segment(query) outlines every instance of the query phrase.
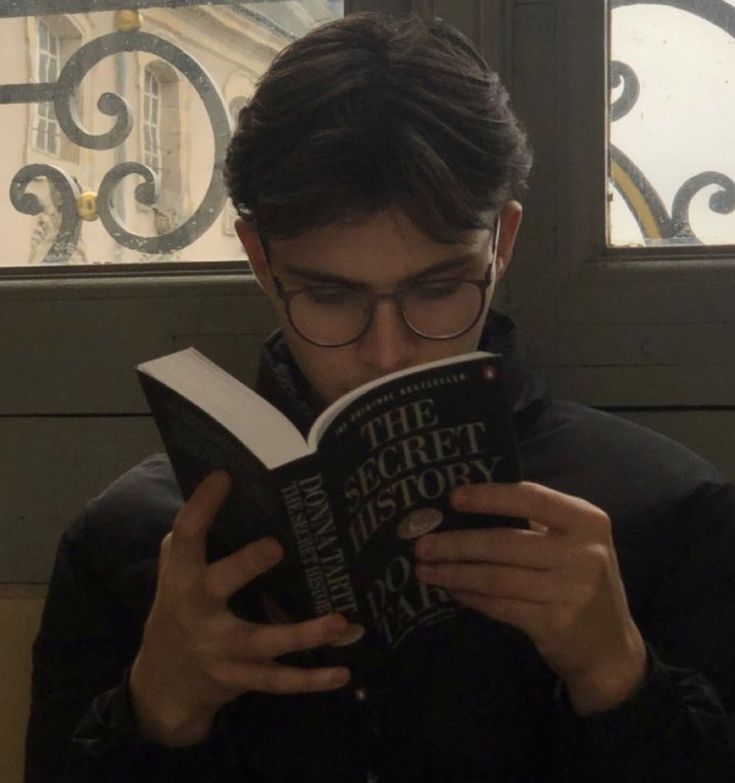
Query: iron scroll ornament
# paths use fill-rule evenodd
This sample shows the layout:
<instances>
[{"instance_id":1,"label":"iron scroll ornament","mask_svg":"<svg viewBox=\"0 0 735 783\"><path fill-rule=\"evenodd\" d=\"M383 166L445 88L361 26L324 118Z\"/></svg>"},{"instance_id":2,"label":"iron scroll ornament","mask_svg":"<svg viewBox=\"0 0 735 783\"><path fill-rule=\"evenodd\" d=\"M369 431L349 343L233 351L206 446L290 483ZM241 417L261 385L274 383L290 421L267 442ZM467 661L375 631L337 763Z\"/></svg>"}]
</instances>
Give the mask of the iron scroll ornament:
<instances>
[{"instance_id":1,"label":"iron scroll ornament","mask_svg":"<svg viewBox=\"0 0 735 783\"><path fill-rule=\"evenodd\" d=\"M723 173L714 171L703 172L688 179L676 193L670 214L651 182L634 162L612 143L609 149L611 178L636 220L644 238L649 241L666 240L670 243L686 245L700 245L704 244L695 234L691 226L689 215L693 199L705 188L713 186L719 188L709 197L709 207L714 212L724 215L735 213L735 181ZM665 6L695 14L735 38L735 8L724 0L609 0L610 11L626 6L645 5ZM623 87L622 93L610 107L610 121L615 122L627 115L635 106L640 95L640 82L631 66L615 60L610 65L609 80L611 88Z\"/></svg>"},{"instance_id":2,"label":"iron scroll ornament","mask_svg":"<svg viewBox=\"0 0 735 783\"><path fill-rule=\"evenodd\" d=\"M214 141L214 165L209 185L201 203L189 219L169 233L151 238L130 233L121 222L114 205L114 194L122 180L131 175L141 176L144 181L135 188L135 197L139 204L154 205L159 192L157 175L150 167L134 162L120 163L107 172L99 186L98 215L105 229L121 246L148 254L164 254L189 246L211 226L221 211L226 199L222 170L231 128L229 114L218 88L201 65L176 45L155 35L137 31L115 32L100 37L83 46L68 59L54 84L10 85L0 88L0 103L53 101L59 126L69 139L80 146L96 150L112 149L122 144L130 134L133 124L129 106L123 97L111 92L102 93L96 105L103 114L116 118L110 131L93 136L83 128L73 99L84 77L101 60L122 52L143 51L154 55L183 73L201 98L211 124ZM11 201L15 207L26 214L38 214L42 209L37 198L24 192L34 178L47 177L61 199L62 229L44 261L59 263L68 261L77 246L70 241L74 237L79 238L79 223L72 232L71 210L76 210L77 192L68 184L74 182L56 167L33 164L20 170L11 183Z\"/></svg>"},{"instance_id":3,"label":"iron scroll ornament","mask_svg":"<svg viewBox=\"0 0 735 783\"><path fill-rule=\"evenodd\" d=\"M77 209L77 201L82 192L77 182L59 168L45 164L30 164L19 171L12 180L10 190L11 203L19 212L29 215L38 215L44 212L45 206L37 196L27 191L28 184L41 177L46 178L54 189L59 199L60 226L56 236L43 261L61 264L71 258L79 242L81 227L81 221Z\"/></svg>"}]
</instances>

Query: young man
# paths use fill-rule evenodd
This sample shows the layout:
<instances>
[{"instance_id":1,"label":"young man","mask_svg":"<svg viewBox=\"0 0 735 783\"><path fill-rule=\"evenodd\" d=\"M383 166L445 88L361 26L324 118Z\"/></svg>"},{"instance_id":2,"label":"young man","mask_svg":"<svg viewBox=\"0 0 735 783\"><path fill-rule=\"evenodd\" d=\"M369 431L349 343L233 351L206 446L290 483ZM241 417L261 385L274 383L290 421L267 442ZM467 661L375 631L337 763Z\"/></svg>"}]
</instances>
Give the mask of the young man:
<instances>
[{"instance_id":1,"label":"young man","mask_svg":"<svg viewBox=\"0 0 735 783\"><path fill-rule=\"evenodd\" d=\"M391 371L480 347L504 353L510 365L510 387L526 483L461 487L451 498L458 510L527 517L531 529L483 529L426 535L415 543L419 579L444 589L467 610L452 624L410 638L394 659L382 660L355 685L347 668L320 665L319 649L344 633L345 619L334 615L298 624L265 626L235 618L227 609L227 597L275 564L283 554L277 541L265 538L211 565L205 558L206 530L228 493L229 477L213 473L183 505L169 463L159 454L127 473L91 504L63 539L35 651L34 696L28 739L28 781L341 781L625 782L722 783L735 779L727 716L735 710L735 490L713 467L666 439L599 412L548 398L514 358L512 324L489 308L495 283L507 270L521 218L519 201L530 166L529 148L496 77L462 36L438 21L393 21L362 15L327 25L290 46L273 64L241 118L227 159L226 178L240 217L236 226L258 280L277 312L283 329L265 344L258 389L304 430L323 406L356 386ZM282 655L312 650L316 666L304 669L281 662Z\"/></svg>"}]
</instances>

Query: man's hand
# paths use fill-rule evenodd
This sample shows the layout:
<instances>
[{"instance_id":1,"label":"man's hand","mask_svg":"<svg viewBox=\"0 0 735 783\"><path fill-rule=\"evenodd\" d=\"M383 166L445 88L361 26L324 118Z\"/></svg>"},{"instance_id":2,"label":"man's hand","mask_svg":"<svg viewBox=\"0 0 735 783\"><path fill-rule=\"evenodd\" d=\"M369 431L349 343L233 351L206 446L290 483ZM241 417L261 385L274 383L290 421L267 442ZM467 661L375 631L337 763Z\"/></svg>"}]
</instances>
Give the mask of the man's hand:
<instances>
[{"instance_id":1,"label":"man's hand","mask_svg":"<svg viewBox=\"0 0 735 783\"><path fill-rule=\"evenodd\" d=\"M130 686L135 710L143 736L169 746L192 745L206 738L218 708L250 690L281 694L331 690L345 685L349 678L348 668L303 669L280 664L272 659L284 654L311 649L337 639L348 627L344 616L332 615L289 625L258 625L238 619L227 607L228 597L281 560L281 546L273 539L261 539L216 562L207 564L205 550L207 530L230 490L230 478L220 470L204 480L177 515L171 531L162 542L156 596L144 630L143 641L131 671Z\"/></svg>"},{"instance_id":2,"label":"man's hand","mask_svg":"<svg viewBox=\"0 0 735 783\"><path fill-rule=\"evenodd\" d=\"M480 484L454 489L451 504L460 511L512 516L529 520L530 530L505 528L454 531L427 535L416 542L417 574L422 581L443 587L460 602L496 620L512 625L527 634L551 669L564 681L576 711L583 714L609 709L625 701L641 683L645 675L646 657L644 642L630 614L612 540L610 520L602 510L585 501L536 484L525 482L514 484Z\"/></svg>"}]
</instances>

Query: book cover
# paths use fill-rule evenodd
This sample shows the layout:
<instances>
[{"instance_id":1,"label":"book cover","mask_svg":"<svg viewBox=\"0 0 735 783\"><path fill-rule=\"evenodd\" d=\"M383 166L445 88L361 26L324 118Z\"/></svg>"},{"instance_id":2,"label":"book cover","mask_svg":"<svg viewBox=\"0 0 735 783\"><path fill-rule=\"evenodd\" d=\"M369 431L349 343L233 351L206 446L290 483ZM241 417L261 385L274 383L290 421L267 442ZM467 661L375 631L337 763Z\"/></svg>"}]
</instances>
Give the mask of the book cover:
<instances>
[{"instance_id":1,"label":"book cover","mask_svg":"<svg viewBox=\"0 0 735 783\"><path fill-rule=\"evenodd\" d=\"M211 470L224 467L234 479L231 492L209 533L208 556L213 561L266 534L276 537L285 549L283 562L232 597L230 607L239 615L255 621L296 621L336 611L345 615L351 624L342 644L349 645L364 637L392 651L416 629L451 619L458 607L443 590L419 583L414 574L413 540L425 532L491 525L522 525L520 520L457 513L450 508L447 495L455 485L493 481L515 482L522 479L501 357L478 351L404 370L360 387L329 406L316 421L306 440L278 410L191 348L138 366L139 376L185 499Z\"/></svg>"}]
</instances>

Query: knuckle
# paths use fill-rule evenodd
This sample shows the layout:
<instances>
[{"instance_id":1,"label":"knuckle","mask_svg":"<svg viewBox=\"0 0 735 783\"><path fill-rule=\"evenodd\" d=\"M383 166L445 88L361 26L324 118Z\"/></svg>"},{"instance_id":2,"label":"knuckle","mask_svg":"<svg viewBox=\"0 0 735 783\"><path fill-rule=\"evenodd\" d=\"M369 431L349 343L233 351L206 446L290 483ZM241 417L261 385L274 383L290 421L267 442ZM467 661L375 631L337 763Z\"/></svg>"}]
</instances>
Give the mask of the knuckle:
<instances>
[{"instance_id":1,"label":"knuckle","mask_svg":"<svg viewBox=\"0 0 735 783\"><path fill-rule=\"evenodd\" d=\"M315 644L318 634L312 626L304 624L298 624L291 627L290 642L294 650L303 650L307 649Z\"/></svg>"},{"instance_id":2,"label":"knuckle","mask_svg":"<svg viewBox=\"0 0 735 783\"><path fill-rule=\"evenodd\" d=\"M279 667L273 669L268 672L265 678L265 684L268 691L277 694L287 694L293 690L287 671Z\"/></svg>"},{"instance_id":3,"label":"knuckle","mask_svg":"<svg viewBox=\"0 0 735 783\"><path fill-rule=\"evenodd\" d=\"M543 485L532 482L522 482L525 490L529 497L535 500L542 500L546 498L548 493L547 489Z\"/></svg>"},{"instance_id":4,"label":"knuckle","mask_svg":"<svg viewBox=\"0 0 735 783\"><path fill-rule=\"evenodd\" d=\"M189 519L190 502L186 502L180 506L175 516L171 527L171 531L174 535L181 532L187 527L188 517Z\"/></svg>"},{"instance_id":5,"label":"knuckle","mask_svg":"<svg viewBox=\"0 0 735 783\"><path fill-rule=\"evenodd\" d=\"M592 583L597 583L604 577L607 572L609 559L609 552L606 546L599 544L589 544L585 549L585 557L584 555L585 568L588 578Z\"/></svg>"},{"instance_id":6,"label":"knuckle","mask_svg":"<svg viewBox=\"0 0 735 783\"><path fill-rule=\"evenodd\" d=\"M208 667L207 672L209 678L213 684L222 689L231 689L235 684L236 678L230 665L222 663L213 663Z\"/></svg>"},{"instance_id":7,"label":"knuckle","mask_svg":"<svg viewBox=\"0 0 735 783\"><path fill-rule=\"evenodd\" d=\"M237 629L237 645L243 654L251 659L268 659L279 653L277 645L273 640L273 636L270 632L272 628L264 626L253 626L255 627L244 626Z\"/></svg>"},{"instance_id":8,"label":"knuckle","mask_svg":"<svg viewBox=\"0 0 735 783\"><path fill-rule=\"evenodd\" d=\"M545 487L536 483L529 482L524 484L525 490L527 497L527 501L534 515L538 516L542 514L549 501L549 490Z\"/></svg>"},{"instance_id":9,"label":"knuckle","mask_svg":"<svg viewBox=\"0 0 735 783\"><path fill-rule=\"evenodd\" d=\"M162 540L159 549L158 570L159 578L171 559L171 533L169 532Z\"/></svg>"},{"instance_id":10,"label":"knuckle","mask_svg":"<svg viewBox=\"0 0 735 783\"><path fill-rule=\"evenodd\" d=\"M611 530L611 521L609 516L601 509L595 507L591 513L591 519L594 524L601 533L609 533Z\"/></svg>"},{"instance_id":11,"label":"knuckle","mask_svg":"<svg viewBox=\"0 0 735 783\"><path fill-rule=\"evenodd\" d=\"M328 628L318 620L314 622L300 623L291 627L292 635L291 640L294 651L302 651L312 649L320 645L327 643L335 634L330 634Z\"/></svg>"},{"instance_id":12,"label":"knuckle","mask_svg":"<svg viewBox=\"0 0 735 783\"><path fill-rule=\"evenodd\" d=\"M226 594L223 595L224 591L220 581L217 577L217 573L208 568L203 576L200 583L200 588L204 598L214 601L220 601L226 598Z\"/></svg>"},{"instance_id":13,"label":"knuckle","mask_svg":"<svg viewBox=\"0 0 735 783\"><path fill-rule=\"evenodd\" d=\"M609 550L605 545L596 543L588 546L587 549L587 554L589 561L596 571L605 570L609 556Z\"/></svg>"}]
</instances>

